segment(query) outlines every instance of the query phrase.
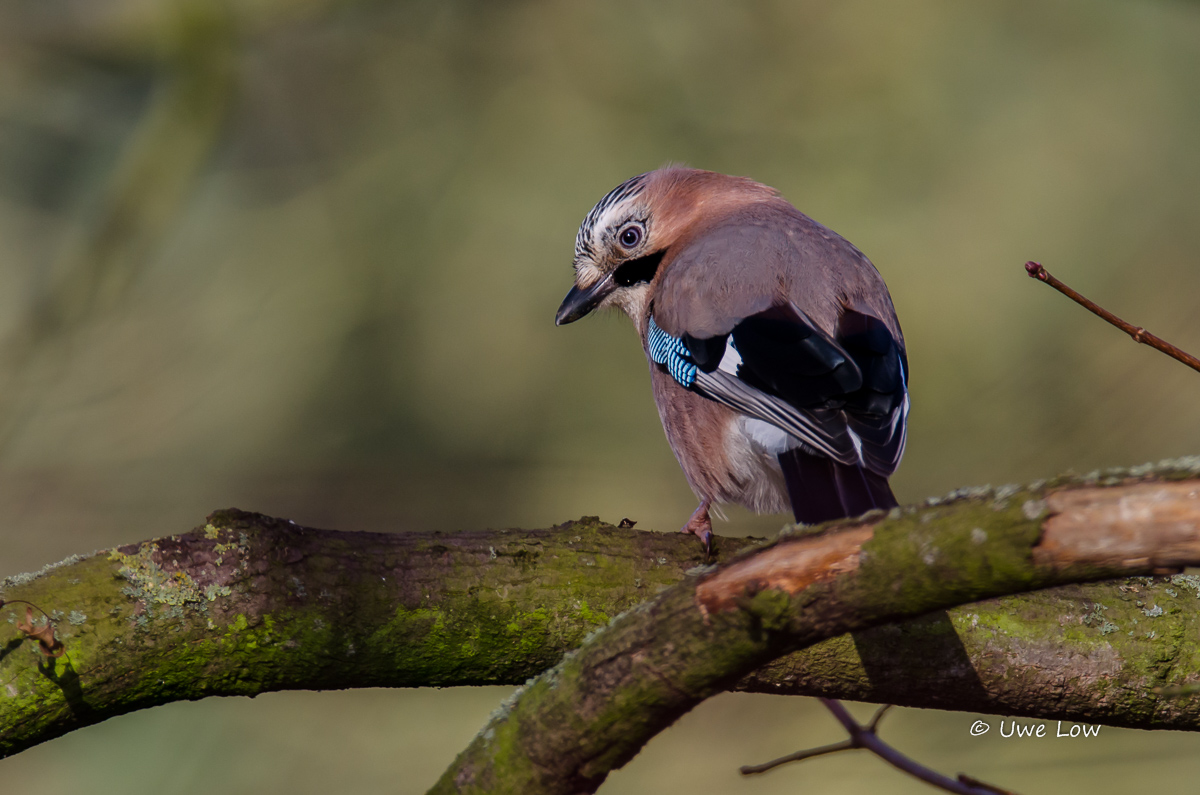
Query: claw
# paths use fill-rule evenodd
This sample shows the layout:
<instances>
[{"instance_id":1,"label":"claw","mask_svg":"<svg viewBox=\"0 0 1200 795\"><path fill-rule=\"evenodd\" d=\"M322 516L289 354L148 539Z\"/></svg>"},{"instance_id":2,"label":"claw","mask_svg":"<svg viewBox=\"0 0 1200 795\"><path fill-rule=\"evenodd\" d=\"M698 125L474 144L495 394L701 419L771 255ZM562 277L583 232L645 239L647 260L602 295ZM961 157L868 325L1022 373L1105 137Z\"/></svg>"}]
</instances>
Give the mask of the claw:
<instances>
[{"instance_id":1,"label":"claw","mask_svg":"<svg viewBox=\"0 0 1200 795\"><path fill-rule=\"evenodd\" d=\"M681 529L681 533L689 533L697 536L704 545L706 557L711 557L713 536L711 519L709 515L710 501L706 499L702 501L686 523Z\"/></svg>"}]
</instances>

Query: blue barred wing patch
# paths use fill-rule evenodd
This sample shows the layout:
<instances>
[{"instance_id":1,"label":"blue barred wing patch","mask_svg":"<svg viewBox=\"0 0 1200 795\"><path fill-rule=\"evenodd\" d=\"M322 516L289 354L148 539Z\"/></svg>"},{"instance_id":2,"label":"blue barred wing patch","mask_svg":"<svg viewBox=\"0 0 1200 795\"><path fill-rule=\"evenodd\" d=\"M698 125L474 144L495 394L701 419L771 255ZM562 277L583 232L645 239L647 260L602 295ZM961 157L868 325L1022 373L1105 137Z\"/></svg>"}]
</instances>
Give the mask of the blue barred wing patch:
<instances>
[{"instance_id":1,"label":"blue barred wing patch","mask_svg":"<svg viewBox=\"0 0 1200 795\"><path fill-rule=\"evenodd\" d=\"M652 360L665 366L672 377L685 388L690 388L696 380L697 365L691 361L688 349L680 339L670 335L658 327L652 316L649 321L648 348Z\"/></svg>"}]
</instances>

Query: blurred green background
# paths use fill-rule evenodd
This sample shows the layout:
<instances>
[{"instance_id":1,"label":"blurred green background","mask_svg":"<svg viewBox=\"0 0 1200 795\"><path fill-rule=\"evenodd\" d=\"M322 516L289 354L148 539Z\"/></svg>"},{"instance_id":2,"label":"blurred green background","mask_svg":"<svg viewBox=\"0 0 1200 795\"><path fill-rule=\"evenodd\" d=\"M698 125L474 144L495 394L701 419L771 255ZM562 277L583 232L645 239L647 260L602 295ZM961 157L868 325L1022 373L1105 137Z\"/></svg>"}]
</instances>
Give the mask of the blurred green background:
<instances>
[{"instance_id":1,"label":"blurred green background","mask_svg":"<svg viewBox=\"0 0 1200 795\"><path fill-rule=\"evenodd\" d=\"M588 513L670 531L685 521L695 502L664 440L649 394L645 360L625 319L605 316L556 330L552 314L568 288L575 227L597 199L627 177L671 161L758 178L866 251L889 282L908 340L913 401L907 458L892 483L903 502L977 483L1000 483L1200 452L1197 375L1123 336L1023 274L1031 258L1108 308L1193 352L1200 343L1200 3L1083 0L858 2L361 2L322 0L8 0L0 6L0 571L11 575L68 555L192 528L212 509L237 505L319 526L383 531L546 525ZM423 792L508 692L505 688L445 691L298 693L173 705L110 721L0 763L5 793ZM874 761L844 755L742 782L735 768L840 736L832 721L808 700L726 695L706 704L654 743L604 790L629 793L928 792ZM1093 741L970 738L971 716L907 710L889 718L891 739L942 771L965 770L1023 792L1124 792L1192 783L1200 776L1200 745L1192 735L1105 730ZM784 520L733 510L718 532L769 534Z\"/></svg>"}]
</instances>

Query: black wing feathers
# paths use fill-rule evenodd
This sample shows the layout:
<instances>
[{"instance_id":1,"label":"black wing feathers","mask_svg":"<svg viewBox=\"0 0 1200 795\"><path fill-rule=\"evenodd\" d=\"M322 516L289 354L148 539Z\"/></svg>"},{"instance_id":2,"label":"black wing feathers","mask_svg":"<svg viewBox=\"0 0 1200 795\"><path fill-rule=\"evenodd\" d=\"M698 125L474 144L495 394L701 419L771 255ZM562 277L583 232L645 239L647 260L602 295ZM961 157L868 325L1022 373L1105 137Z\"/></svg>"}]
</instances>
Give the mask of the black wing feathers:
<instances>
[{"instance_id":1,"label":"black wing feathers","mask_svg":"<svg viewBox=\"0 0 1200 795\"><path fill-rule=\"evenodd\" d=\"M898 504L890 489L886 477L867 470L860 466L842 464L822 456L812 455L799 449L792 449L780 454L779 459L796 521L808 524L815 524L839 518L859 515L873 509L890 509Z\"/></svg>"},{"instance_id":2,"label":"black wing feathers","mask_svg":"<svg viewBox=\"0 0 1200 795\"><path fill-rule=\"evenodd\" d=\"M873 509L890 509L898 504L883 473L890 474L898 463L904 440L904 406L907 369L903 354L885 325L878 318L846 309L839 321L836 341L853 361L862 377L856 389L847 389L841 395L829 394L827 406L841 405L845 423L859 438L863 465L843 463L797 449L785 451L779 457L796 521L812 524L848 516L856 516Z\"/></svg>"},{"instance_id":3,"label":"black wing feathers","mask_svg":"<svg viewBox=\"0 0 1200 795\"><path fill-rule=\"evenodd\" d=\"M906 370L902 371L901 353L886 326L877 318L850 310L843 313L838 326L838 341L858 365L863 374L862 386L853 394L847 396L846 408L856 413L880 415L889 414L899 406L905 394Z\"/></svg>"},{"instance_id":4,"label":"black wing feathers","mask_svg":"<svg viewBox=\"0 0 1200 795\"><path fill-rule=\"evenodd\" d=\"M717 369L725 353L728 335L724 335L707 338L698 338L685 333L681 338L693 360L701 371L708 373Z\"/></svg>"},{"instance_id":5,"label":"black wing feathers","mask_svg":"<svg viewBox=\"0 0 1200 795\"><path fill-rule=\"evenodd\" d=\"M732 336L743 363L738 375L752 385L781 398L796 407L827 407L833 397L857 391L862 385L862 374L856 364L838 343L821 332L793 307L778 305L745 319L734 328Z\"/></svg>"},{"instance_id":6,"label":"black wing feathers","mask_svg":"<svg viewBox=\"0 0 1200 795\"><path fill-rule=\"evenodd\" d=\"M781 427L804 443L804 447L787 451L779 457L797 520L811 523L897 505L886 480L898 464L905 442L907 363L904 352L883 321L870 315L844 308L834 337L827 335L791 304L783 304L743 319L726 335L703 339L684 334L683 342L704 376L695 383L699 391L736 409ZM731 343L740 358L736 373L715 372Z\"/></svg>"},{"instance_id":7,"label":"black wing feathers","mask_svg":"<svg viewBox=\"0 0 1200 795\"><path fill-rule=\"evenodd\" d=\"M864 374L863 388L846 397L845 414L848 427L861 439L863 462L874 472L890 474L898 465L905 443L905 422L908 368L905 353L898 345L882 321L869 315L847 310L839 321L838 339L859 365Z\"/></svg>"}]
</instances>

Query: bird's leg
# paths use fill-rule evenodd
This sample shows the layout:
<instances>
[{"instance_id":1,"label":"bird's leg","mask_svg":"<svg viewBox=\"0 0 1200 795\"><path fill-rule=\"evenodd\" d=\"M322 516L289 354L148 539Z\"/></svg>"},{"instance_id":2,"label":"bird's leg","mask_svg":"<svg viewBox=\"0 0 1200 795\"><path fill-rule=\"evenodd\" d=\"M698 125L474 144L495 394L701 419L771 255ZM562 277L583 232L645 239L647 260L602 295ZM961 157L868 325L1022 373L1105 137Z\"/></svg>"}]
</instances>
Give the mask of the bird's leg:
<instances>
[{"instance_id":1,"label":"bird's leg","mask_svg":"<svg viewBox=\"0 0 1200 795\"><path fill-rule=\"evenodd\" d=\"M704 543L706 555L711 553L713 533L711 520L709 514L711 500L706 498L702 501L686 523L681 529L682 533L694 534Z\"/></svg>"}]
</instances>

